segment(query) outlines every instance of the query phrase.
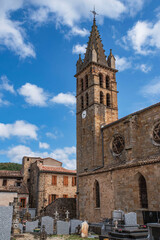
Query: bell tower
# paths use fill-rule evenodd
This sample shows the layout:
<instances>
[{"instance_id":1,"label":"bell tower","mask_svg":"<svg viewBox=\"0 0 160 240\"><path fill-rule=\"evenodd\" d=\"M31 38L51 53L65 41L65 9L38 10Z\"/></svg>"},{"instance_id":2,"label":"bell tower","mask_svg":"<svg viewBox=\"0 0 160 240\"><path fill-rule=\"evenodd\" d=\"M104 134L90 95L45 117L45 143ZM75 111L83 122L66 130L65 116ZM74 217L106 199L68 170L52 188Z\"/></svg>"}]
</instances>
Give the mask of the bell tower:
<instances>
[{"instance_id":1,"label":"bell tower","mask_svg":"<svg viewBox=\"0 0 160 240\"><path fill-rule=\"evenodd\" d=\"M80 54L76 65L77 71L75 76L77 79L77 110L76 108L77 114L77 170L78 174L85 172L92 171L102 165L102 141L101 128L102 124L108 124L118 119L117 94L116 72L115 65L115 59L113 55L111 49L108 58L106 58L105 53L98 29L96 23L95 15L84 59L82 60Z\"/></svg>"}]
</instances>

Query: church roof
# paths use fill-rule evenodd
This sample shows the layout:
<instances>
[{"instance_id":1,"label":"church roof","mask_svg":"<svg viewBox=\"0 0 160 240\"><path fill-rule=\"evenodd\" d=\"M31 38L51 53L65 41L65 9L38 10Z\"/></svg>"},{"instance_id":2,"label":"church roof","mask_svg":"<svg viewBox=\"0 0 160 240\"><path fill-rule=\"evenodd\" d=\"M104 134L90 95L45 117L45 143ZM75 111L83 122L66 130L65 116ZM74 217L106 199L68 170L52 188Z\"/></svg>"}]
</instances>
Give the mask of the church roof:
<instances>
[{"instance_id":1,"label":"church roof","mask_svg":"<svg viewBox=\"0 0 160 240\"><path fill-rule=\"evenodd\" d=\"M104 51L103 46L98 29L95 18L94 17L92 28L91 30L89 39L88 44L85 55L84 61L84 65L85 65L92 61L92 51L96 50L95 51L97 55L97 63L108 66L105 54L105 49Z\"/></svg>"}]
</instances>

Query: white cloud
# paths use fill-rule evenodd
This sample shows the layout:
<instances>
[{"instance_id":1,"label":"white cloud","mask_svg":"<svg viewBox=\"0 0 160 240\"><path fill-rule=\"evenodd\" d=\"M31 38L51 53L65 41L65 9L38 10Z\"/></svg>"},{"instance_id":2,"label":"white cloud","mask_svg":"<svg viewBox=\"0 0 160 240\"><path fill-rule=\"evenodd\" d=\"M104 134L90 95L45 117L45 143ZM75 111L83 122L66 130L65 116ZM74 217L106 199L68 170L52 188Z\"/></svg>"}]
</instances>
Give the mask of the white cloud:
<instances>
[{"instance_id":1,"label":"white cloud","mask_svg":"<svg viewBox=\"0 0 160 240\"><path fill-rule=\"evenodd\" d=\"M13 85L9 84L9 80L8 80L7 76L3 75L3 77L2 75L0 79L2 83L0 85L0 90L4 90L8 91L13 94L17 94L16 93L14 89Z\"/></svg>"},{"instance_id":2,"label":"white cloud","mask_svg":"<svg viewBox=\"0 0 160 240\"><path fill-rule=\"evenodd\" d=\"M136 69L138 69L145 73L147 73L151 71L152 67L147 65L148 64L141 64L137 66Z\"/></svg>"},{"instance_id":3,"label":"white cloud","mask_svg":"<svg viewBox=\"0 0 160 240\"><path fill-rule=\"evenodd\" d=\"M47 149L50 148L50 145L44 142L39 142L39 148Z\"/></svg>"},{"instance_id":4,"label":"white cloud","mask_svg":"<svg viewBox=\"0 0 160 240\"><path fill-rule=\"evenodd\" d=\"M22 25L20 22L16 21L12 21L10 16L12 12L18 10L23 7L23 0L14 0L14 4L12 0L1 0L0 5L1 3L0 14L0 45L4 46L18 55L22 58L31 57L35 57L35 54L33 46L29 43L25 43L25 32L21 25Z\"/></svg>"},{"instance_id":5,"label":"white cloud","mask_svg":"<svg viewBox=\"0 0 160 240\"><path fill-rule=\"evenodd\" d=\"M143 86L143 87L140 92L144 95L143 96L148 98L149 97L154 98L158 97L159 100L160 90L160 76L158 77L157 77L147 84L148 85Z\"/></svg>"},{"instance_id":6,"label":"white cloud","mask_svg":"<svg viewBox=\"0 0 160 240\"><path fill-rule=\"evenodd\" d=\"M87 51L86 50L87 45L85 44L82 45L78 44L74 46L73 45L72 53L79 54L83 54Z\"/></svg>"},{"instance_id":7,"label":"white cloud","mask_svg":"<svg viewBox=\"0 0 160 240\"><path fill-rule=\"evenodd\" d=\"M24 85L19 89L18 88L18 93L23 96L24 96L26 102L31 105L33 106L37 106L42 107L47 106L47 101L48 97L46 93L45 93L43 89L33 84L27 83Z\"/></svg>"},{"instance_id":8,"label":"white cloud","mask_svg":"<svg viewBox=\"0 0 160 240\"><path fill-rule=\"evenodd\" d=\"M5 101L0 93L0 106L6 106L10 105L10 102L6 100Z\"/></svg>"},{"instance_id":9,"label":"white cloud","mask_svg":"<svg viewBox=\"0 0 160 240\"><path fill-rule=\"evenodd\" d=\"M57 137L54 133L48 132L47 131L46 136L53 139L56 139Z\"/></svg>"},{"instance_id":10,"label":"white cloud","mask_svg":"<svg viewBox=\"0 0 160 240\"><path fill-rule=\"evenodd\" d=\"M53 97L51 100L51 102L59 104L64 104L62 105L70 106L75 105L76 101L76 99L74 95L70 93L65 93L67 94L63 93L59 93L58 95Z\"/></svg>"},{"instance_id":11,"label":"white cloud","mask_svg":"<svg viewBox=\"0 0 160 240\"><path fill-rule=\"evenodd\" d=\"M138 11L139 12L141 10L144 4L145 0L122 0L127 8L129 13L132 17L136 15Z\"/></svg>"},{"instance_id":12,"label":"white cloud","mask_svg":"<svg viewBox=\"0 0 160 240\"><path fill-rule=\"evenodd\" d=\"M52 152L48 153L49 152L35 152L33 151L28 147L24 145L20 145L13 147L6 151L0 151L0 154L6 154L8 158L9 158L11 162L16 162L21 163L22 161L23 156L41 157L43 158L50 157L60 161L63 163L63 166L69 169L76 169L76 159L75 161L76 153L76 149L73 145L73 147L67 147L56 149Z\"/></svg>"},{"instance_id":13,"label":"white cloud","mask_svg":"<svg viewBox=\"0 0 160 240\"><path fill-rule=\"evenodd\" d=\"M124 57L120 57L116 55L115 57L116 59L116 67L119 71L123 71L127 69L131 68L131 62L128 58Z\"/></svg>"},{"instance_id":14,"label":"white cloud","mask_svg":"<svg viewBox=\"0 0 160 240\"><path fill-rule=\"evenodd\" d=\"M128 45L130 44L132 46L136 53L143 55L147 55L148 54L153 53L158 49L160 49L160 30L159 32L160 26L160 20L156 21L158 22L152 23L154 22L142 21L138 21L127 33L127 35L122 38L122 43L123 41L124 45Z\"/></svg>"},{"instance_id":15,"label":"white cloud","mask_svg":"<svg viewBox=\"0 0 160 240\"><path fill-rule=\"evenodd\" d=\"M84 37L88 35L89 35L89 31L86 29L85 28L81 29L77 27L73 27L71 31L70 31L68 35L71 36L69 35L74 35L74 36L78 35L82 37Z\"/></svg>"},{"instance_id":16,"label":"white cloud","mask_svg":"<svg viewBox=\"0 0 160 240\"><path fill-rule=\"evenodd\" d=\"M13 136L21 137L22 138L37 139L37 130L38 130L37 126L34 125L26 122L22 120L19 120L12 124L8 124L0 123L0 138L9 138Z\"/></svg>"}]
</instances>

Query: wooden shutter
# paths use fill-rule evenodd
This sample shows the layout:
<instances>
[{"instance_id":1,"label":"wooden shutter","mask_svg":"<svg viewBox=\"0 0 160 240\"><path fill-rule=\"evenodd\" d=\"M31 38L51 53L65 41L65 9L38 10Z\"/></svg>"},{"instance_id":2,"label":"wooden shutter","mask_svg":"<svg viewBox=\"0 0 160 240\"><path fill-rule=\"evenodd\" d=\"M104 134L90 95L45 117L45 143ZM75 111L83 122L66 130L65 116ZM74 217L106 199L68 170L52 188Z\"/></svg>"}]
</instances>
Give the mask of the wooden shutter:
<instances>
[{"instance_id":1,"label":"wooden shutter","mask_svg":"<svg viewBox=\"0 0 160 240\"><path fill-rule=\"evenodd\" d=\"M68 195L64 194L63 197L64 198L68 198Z\"/></svg>"},{"instance_id":2,"label":"wooden shutter","mask_svg":"<svg viewBox=\"0 0 160 240\"><path fill-rule=\"evenodd\" d=\"M52 195L49 195L49 201L48 199L49 205L52 201Z\"/></svg>"},{"instance_id":3,"label":"wooden shutter","mask_svg":"<svg viewBox=\"0 0 160 240\"><path fill-rule=\"evenodd\" d=\"M63 185L68 186L68 176L64 176L63 179Z\"/></svg>"},{"instance_id":4,"label":"wooden shutter","mask_svg":"<svg viewBox=\"0 0 160 240\"><path fill-rule=\"evenodd\" d=\"M72 186L76 186L76 177L72 177Z\"/></svg>"},{"instance_id":5,"label":"wooden shutter","mask_svg":"<svg viewBox=\"0 0 160 240\"><path fill-rule=\"evenodd\" d=\"M57 176L52 176L52 185L57 185Z\"/></svg>"}]
</instances>

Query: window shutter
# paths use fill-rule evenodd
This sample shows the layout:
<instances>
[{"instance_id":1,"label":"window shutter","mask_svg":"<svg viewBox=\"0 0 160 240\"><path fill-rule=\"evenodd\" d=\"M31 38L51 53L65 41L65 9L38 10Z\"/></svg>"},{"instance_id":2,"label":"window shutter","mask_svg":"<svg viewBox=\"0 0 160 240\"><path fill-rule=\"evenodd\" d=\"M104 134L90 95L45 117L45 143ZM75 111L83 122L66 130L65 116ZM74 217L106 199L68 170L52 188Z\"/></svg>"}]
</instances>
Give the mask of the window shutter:
<instances>
[{"instance_id":1,"label":"window shutter","mask_svg":"<svg viewBox=\"0 0 160 240\"><path fill-rule=\"evenodd\" d=\"M76 186L76 177L72 177L72 186Z\"/></svg>"},{"instance_id":2,"label":"window shutter","mask_svg":"<svg viewBox=\"0 0 160 240\"><path fill-rule=\"evenodd\" d=\"M52 195L49 195L49 201L48 199L49 205L52 201Z\"/></svg>"},{"instance_id":3,"label":"window shutter","mask_svg":"<svg viewBox=\"0 0 160 240\"><path fill-rule=\"evenodd\" d=\"M57 176L52 176L52 185L57 185Z\"/></svg>"},{"instance_id":4,"label":"window shutter","mask_svg":"<svg viewBox=\"0 0 160 240\"><path fill-rule=\"evenodd\" d=\"M68 178L69 177L65 176L63 178L63 185L68 186Z\"/></svg>"}]
</instances>

